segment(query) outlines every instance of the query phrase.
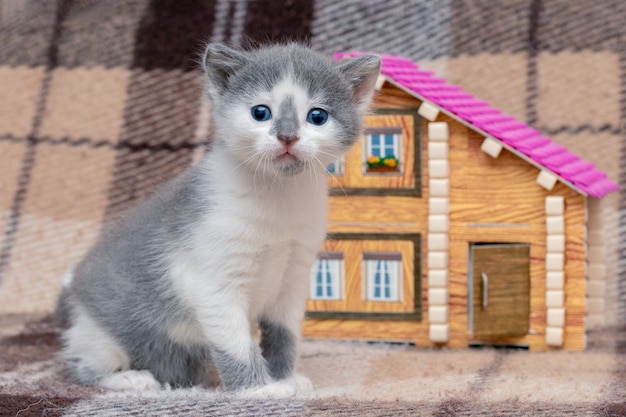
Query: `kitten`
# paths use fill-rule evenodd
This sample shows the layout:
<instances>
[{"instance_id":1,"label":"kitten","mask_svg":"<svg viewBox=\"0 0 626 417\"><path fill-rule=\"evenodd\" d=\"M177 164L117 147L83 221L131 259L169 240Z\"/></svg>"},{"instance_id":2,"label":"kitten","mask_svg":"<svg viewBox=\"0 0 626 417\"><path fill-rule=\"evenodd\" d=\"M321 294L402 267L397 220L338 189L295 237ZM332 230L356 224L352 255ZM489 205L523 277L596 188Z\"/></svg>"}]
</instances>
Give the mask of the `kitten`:
<instances>
[{"instance_id":1,"label":"kitten","mask_svg":"<svg viewBox=\"0 0 626 417\"><path fill-rule=\"evenodd\" d=\"M252 389L278 383L297 385L292 375L312 264L325 235L327 192L325 167L344 154L360 135L362 119L371 99L381 60L373 54L337 63L297 44L270 46L247 52L237 51L219 44L208 44L203 63L207 78L207 95L211 105L211 148L202 161L159 189L157 193L107 226L96 244L67 277L59 303L59 311L69 319L69 327L64 334L64 355L76 382L116 388L180 387L220 383L226 391ZM261 332L260 346L254 343L252 332L257 323Z\"/></svg>"}]
</instances>

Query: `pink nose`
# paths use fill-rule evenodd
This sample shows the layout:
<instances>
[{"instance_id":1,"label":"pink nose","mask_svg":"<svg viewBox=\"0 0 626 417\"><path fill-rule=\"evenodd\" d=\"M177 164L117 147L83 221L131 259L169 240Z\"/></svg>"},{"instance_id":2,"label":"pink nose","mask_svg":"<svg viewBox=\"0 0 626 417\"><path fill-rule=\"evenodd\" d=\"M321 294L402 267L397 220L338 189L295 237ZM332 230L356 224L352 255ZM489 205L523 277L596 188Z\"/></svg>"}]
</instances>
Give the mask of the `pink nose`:
<instances>
[{"instance_id":1,"label":"pink nose","mask_svg":"<svg viewBox=\"0 0 626 417\"><path fill-rule=\"evenodd\" d=\"M278 135L277 138L283 145L288 146L293 143L299 140L299 137L298 137L294 135Z\"/></svg>"}]
</instances>

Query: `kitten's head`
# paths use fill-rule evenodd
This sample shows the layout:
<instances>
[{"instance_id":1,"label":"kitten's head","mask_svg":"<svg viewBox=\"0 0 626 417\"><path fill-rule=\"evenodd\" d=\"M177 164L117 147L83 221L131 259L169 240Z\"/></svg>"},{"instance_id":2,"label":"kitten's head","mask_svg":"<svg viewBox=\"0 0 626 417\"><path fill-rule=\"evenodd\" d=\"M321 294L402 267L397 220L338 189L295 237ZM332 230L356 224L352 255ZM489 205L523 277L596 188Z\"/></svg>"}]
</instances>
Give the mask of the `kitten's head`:
<instances>
[{"instance_id":1,"label":"kitten's head","mask_svg":"<svg viewBox=\"0 0 626 417\"><path fill-rule=\"evenodd\" d=\"M208 78L207 94L212 106L214 129L218 141L225 146L240 165L272 175L280 174L288 176L299 174L307 169L321 170L338 158L356 141L361 131L362 117L369 105L380 68L380 58L374 55L366 55L350 60L337 63L307 48L294 44L271 46L248 52L237 51L220 44L208 44L203 62Z\"/></svg>"}]
</instances>

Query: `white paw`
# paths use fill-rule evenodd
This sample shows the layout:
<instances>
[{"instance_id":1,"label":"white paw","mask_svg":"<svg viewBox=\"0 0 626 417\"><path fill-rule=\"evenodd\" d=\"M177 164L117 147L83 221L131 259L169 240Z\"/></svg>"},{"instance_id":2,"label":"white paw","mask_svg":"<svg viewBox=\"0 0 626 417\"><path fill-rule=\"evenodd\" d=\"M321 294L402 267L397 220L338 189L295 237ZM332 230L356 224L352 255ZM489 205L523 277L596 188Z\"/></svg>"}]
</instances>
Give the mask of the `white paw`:
<instances>
[{"instance_id":1,"label":"white paw","mask_svg":"<svg viewBox=\"0 0 626 417\"><path fill-rule=\"evenodd\" d=\"M285 380L291 382L296 388L297 393L307 393L313 391L313 384L309 378L301 374L296 374Z\"/></svg>"},{"instance_id":2,"label":"white paw","mask_svg":"<svg viewBox=\"0 0 626 417\"><path fill-rule=\"evenodd\" d=\"M104 387L117 390L157 390L161 389L161 385L148 370L141 371L133 370L129 370L115 373L103 378L99 384Z\"/></svg>"},{"instance_id":3,"label":"white paw","mask_svg":"<svg viewBox=\"0 0 626 417\"><path fill-rule=\"evenodd\" d=\"M306 393L312 391L313 387L311 382L307 377L297 374L293 376L279 381L273 382L261 387L253 388L241 391L239 395L244 398L251 398L255 399L272 398L276 399L292 397L298 394Z\"/></svg>"}]
</instances>

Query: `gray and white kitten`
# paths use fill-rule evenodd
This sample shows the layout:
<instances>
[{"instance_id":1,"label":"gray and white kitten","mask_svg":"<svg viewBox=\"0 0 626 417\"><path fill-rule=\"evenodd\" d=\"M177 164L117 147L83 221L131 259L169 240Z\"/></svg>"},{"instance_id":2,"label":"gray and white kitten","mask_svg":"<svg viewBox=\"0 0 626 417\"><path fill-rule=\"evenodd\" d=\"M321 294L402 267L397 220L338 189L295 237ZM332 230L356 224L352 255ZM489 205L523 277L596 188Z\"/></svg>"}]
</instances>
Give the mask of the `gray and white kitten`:
<instances>
[{"instance_id":1,"label":"gray and white kitten","mask_svg":"<svg viewBox=\"0 0 626 417\"><path fill-rule=\"evenodd\" d=\"M308 379L292 376L311 269L325 235L327 196L325 166L343 155L361 133L362 117L370 103L381 60L373 54L338 63L296 44L271 46L248 52L237 51L219 44L208 44L203 61L207 76L207 94L212 108L211 131L212 147L203 160L170 182L148 199L108 226L86 257L67 275L58 308L69 319L63 354L76 381L120 389L221 383L225 391L268 388L268 393L292 393ZM258 323L261 333L260 346L254 342L253 330Z\"/></svg>"}]
</instances>

